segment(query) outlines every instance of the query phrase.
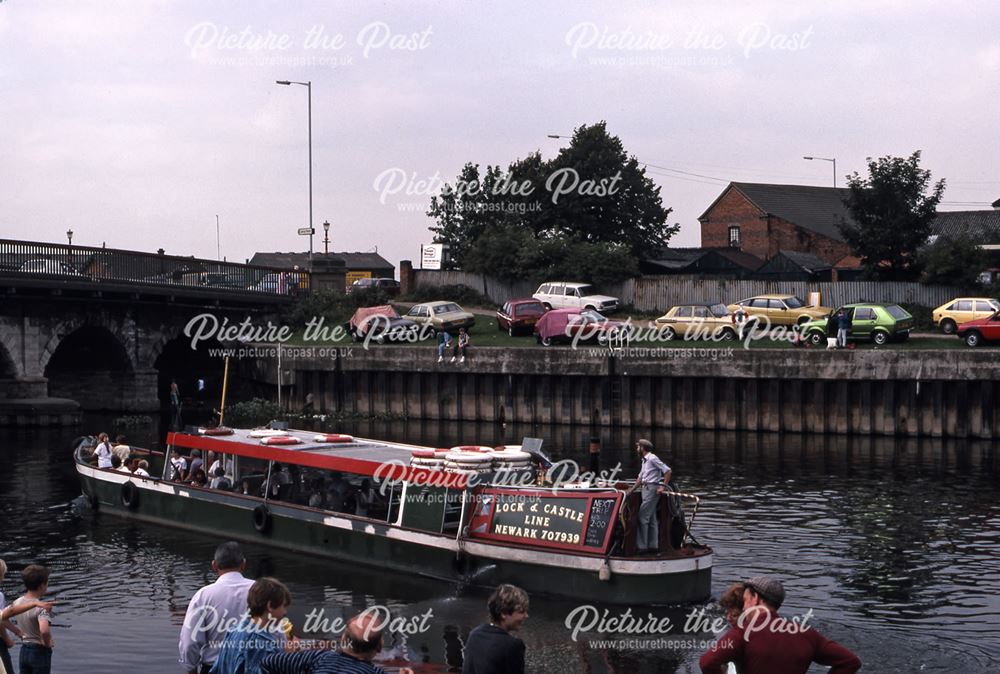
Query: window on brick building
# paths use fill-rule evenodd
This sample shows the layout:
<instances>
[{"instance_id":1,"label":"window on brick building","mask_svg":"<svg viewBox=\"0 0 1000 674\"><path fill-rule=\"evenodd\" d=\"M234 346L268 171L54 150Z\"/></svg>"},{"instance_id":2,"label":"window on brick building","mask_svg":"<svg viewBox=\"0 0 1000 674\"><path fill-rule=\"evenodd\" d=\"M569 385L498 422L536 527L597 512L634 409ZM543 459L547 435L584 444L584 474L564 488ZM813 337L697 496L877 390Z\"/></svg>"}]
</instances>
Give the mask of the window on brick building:
<instances>
[{"instance_id":1,"label":"window on brick building","mask_svg":"<svg viewBox=\"0 0 1000 674\"><path fill-rule=\"evenodd\" d=\"M739 248L741 247L740 232L740 227L737 225L733 225L729 227L729 247Z\"/></svg>"}]
</instances>

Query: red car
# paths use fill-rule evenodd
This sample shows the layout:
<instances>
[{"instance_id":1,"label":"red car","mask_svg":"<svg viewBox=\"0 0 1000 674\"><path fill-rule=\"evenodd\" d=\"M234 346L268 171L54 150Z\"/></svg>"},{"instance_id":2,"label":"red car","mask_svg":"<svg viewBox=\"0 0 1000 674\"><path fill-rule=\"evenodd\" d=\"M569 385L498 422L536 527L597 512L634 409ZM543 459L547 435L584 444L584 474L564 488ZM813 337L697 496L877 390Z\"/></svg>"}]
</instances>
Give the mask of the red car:
<instances>
[{"instance_id":1,"label":"red car","mask_svg":"<svg viewBox=\"0 0 1000 674\"><path fill-rule=\"evenodd\" d=\"M511 337L520 332L531 334L534 326L540 317L545 314L547 310L541 302L533 298L513 299L506 302L496 313L498 330L502 331L506 330Z\"/></svg>"},{"instance_id":2,"label":"red car","mask_svg":"<svg viewBox=\"0 0 1000 674\"><path fill-rule=\"evenodd\" d=\"M964 339L967 346L974 347L981 345L983 342L1000 341L1000 310L989 317L969 321L958 326L957 331L958 338Z\"/></svg>"},{"instance_id":3,"label":"red car","mask_svg":"<svg viewBox=\"0 0 1000 674\"><path fill-rule=\"evenodd\" d=\"M579 334L578 341L588 341L595 340L601 345L607 344L609 340L616 332L625 328L625 323L610 320L594 310L583 310L571 308L550 310L537 321L534 328L534 332L537 342L547 347L557 342L571 343Z\"/></svg>"}]
</instances>

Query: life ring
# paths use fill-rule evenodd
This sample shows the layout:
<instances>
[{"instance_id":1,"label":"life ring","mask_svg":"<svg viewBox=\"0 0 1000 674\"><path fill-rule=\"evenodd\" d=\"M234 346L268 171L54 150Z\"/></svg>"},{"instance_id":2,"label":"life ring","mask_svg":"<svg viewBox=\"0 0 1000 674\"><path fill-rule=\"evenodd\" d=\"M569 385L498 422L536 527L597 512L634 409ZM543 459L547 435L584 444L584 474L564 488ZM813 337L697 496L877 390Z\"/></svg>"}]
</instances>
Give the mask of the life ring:
<instances>
[{"instance_id":1,"label":"life ring","mask_svg":"<svg viewBox=\"0 0 1000 674\"><path fill-rule=\"evenodd\" d=\"M349 443L354 442L354 436L338 434L318 434L314 436L314 442L321 443Z\"/></svg>"},{"instance_id":2,"label":"life ring","mask_svg":"<svg viewBox=\"0 0 1000 674\"><path fill-rule=\"evenodd\" d=\"M282 430L260 429L250 430L249 437L254 438L263 438L287 436L289 432Z\"/></svg>"},{"instance_id":3,"label":"life ring","mask_svg":"<svg viewBox=\"0 0 1000 674\"><path fill-rule=\"evenodd\" d=\"M216 427L212 428L199 428L199 432L201 435L214 436L219 436L232 435L234 432L232 428L226 427Z\"/></svg>"},{"instance_id":4,"label":"life ring","mask_svg":"<svg viewBox=\"0 0 1000 674\"><path fill-rule=\"evenodd\" d=\"M478 453L492 453L495 448L484 446L458 446L450 448L449 452Z\"/></svg>"},{"instance_id":5,"label":"life ring","mask_svg":"<svg viewBox=\"0 0 1000 674\"><path fill-rule=\"evenodd\" d=\"M260 504L255 507L252 512L253 528L260 533L265 534L269 532L272 520L270 510L266 505Z\"/></svg>"},{"instance_id":6,"label":"life ring","mask_svg":"<svg viewBox=\"0 0 1000 674\"><path fill-rule=\"evenodd\" d=\"M451 452L444 456L446 461L455 463L478 467L484 464L492 464L494 457L483 453L463 453Z\"/></svg>"},{"instance_id":7,"label":"life ring","mask_svg":"<svg viewBox=\"0 0 1000 674\"><path fill-rule=\"evenodd\" d=\"M420 458L432 459L438 456L437 450L429 449L419 449L415 450L411 450L411 457Z\"/></svg>"},{"instance_id":8,"label":"life ring","mask_svg":"<svg viewBox=\"0 0 1000 674\"><path fill-rule=\"evenodd\" d=\"M285 436L277 436L265 437L260 440L260 444L268 446L293 445L303 443L299 437L283 435Z\"/></svg>"},{"instance_id":9,"label":"life ring","mask_svg":"<svg viewBox=\"0 0 1000 674\"><path fill-rule=\"evenodd\" d=\"M120 497L122 505L128 509L133 510L138 506L139 494L137 487L132 481L127 481L121 485Z\"/></svg>"}]
</instances>

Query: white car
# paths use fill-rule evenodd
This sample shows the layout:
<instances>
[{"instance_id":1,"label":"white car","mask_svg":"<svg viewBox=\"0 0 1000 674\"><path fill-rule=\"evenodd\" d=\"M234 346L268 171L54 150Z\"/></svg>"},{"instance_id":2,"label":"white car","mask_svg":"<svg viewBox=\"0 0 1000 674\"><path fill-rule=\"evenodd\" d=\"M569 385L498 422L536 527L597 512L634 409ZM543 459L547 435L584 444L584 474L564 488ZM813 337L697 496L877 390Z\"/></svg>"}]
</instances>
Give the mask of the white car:
<instances>
[{"instance_id":1,"label":"white car","mask_svg":"<svg viewBox=\"0 0 1000 674\"><path fill-rule=\"evenodd\" d=\"M82 276L82 274L71 266L66 263L51 259L36 259L24 262L20 267L19 271L28 273Z\"/></svg>"},{"instance_id":2,"label":"white car","mask_svg":"<svg viewBox=\"0 0 1000 674\"><path fill-rule=\"evenodd\" d=\"M589 309L603 313L609 313L617 310L621 301L617 298L596 293L594 288L590 283L560 282L544 282L532 296L532 297L542 302L547 309L577 308L583 310Z\"/></svg>"}]
</instances>

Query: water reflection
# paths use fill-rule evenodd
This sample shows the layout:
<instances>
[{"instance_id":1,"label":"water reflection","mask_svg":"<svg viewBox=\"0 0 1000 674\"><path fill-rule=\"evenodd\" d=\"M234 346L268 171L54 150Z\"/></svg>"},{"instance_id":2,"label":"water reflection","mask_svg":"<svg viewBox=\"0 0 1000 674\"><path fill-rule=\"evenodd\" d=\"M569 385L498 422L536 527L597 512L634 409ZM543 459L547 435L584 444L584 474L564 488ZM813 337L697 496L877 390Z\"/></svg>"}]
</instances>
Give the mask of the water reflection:
<instances>
[{"instance_id":1,"label":"water reflection","mask_svg":"<svg viewBox=\"0 0 1000 674\"><path fill-rule=\"evenodd\" d=\"M342 432L436 446L519 443L523 436L544 438L544 450L555 458L573 458L587 465L590 437L600 436L604 467L621 462L625 476L637 473L638 461L630 449L637 437L650 437L683 489L704 496L694 532L717 552L713 587L716 597L730 581L767 571L786 580L788 615L815 611L813 625L859 653L871 671L978 671L1000 662L1000 639L994 632L1000 616L1000 495L995 445L966 441L627 429L623 430L434 422L369 422L343 425ZM110 516L76 518L67 504L80 492L67 450L74 431L0 429L0 522L4 541L3 556L14 570L3 587L8 596L17 593L16 570L36 560L53 566L52 587L60 606L56 627L57 669L87 671L173 671L178 629L191 594L212 579L208 563L217 541L214 537L126 522ZM395 638L392 645L415 660L456 665L468 631L486 619L484 591L381 571L375 565L351 564L248 545L252 575L272 574L288 581L294 600L290 618L300 626L312 609L323 608L332 619L378 602L410 618L432 609L434 626L429 633ZM574 642L564 620L580 601L536 599L524 632L532 672L692 672L701 649L679 630L656 642L654 651L625 640L633 635L587 632ZM132 444L162 448L162 428L126 430ZM691 607L655 609L680 625ZM111 431L110 420L90 416L88 429ZM598 645L592 639L617 639L618 646Z\"/></svg>"}]
</instances>

